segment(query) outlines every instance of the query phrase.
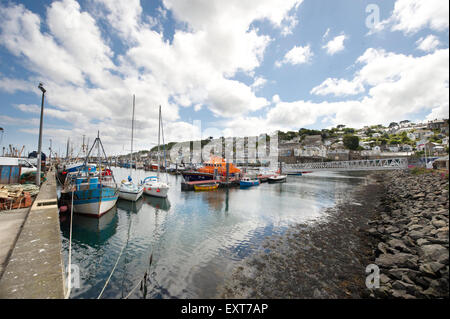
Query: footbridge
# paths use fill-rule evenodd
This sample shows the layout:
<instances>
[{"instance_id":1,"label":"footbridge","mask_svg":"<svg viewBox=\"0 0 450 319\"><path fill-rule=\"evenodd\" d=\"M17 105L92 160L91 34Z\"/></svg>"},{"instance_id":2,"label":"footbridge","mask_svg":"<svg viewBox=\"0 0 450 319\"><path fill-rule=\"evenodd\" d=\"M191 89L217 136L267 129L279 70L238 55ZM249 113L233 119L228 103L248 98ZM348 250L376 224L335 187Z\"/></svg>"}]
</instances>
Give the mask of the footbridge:
<instances>
[{"instance_id":1,"label":"footbridge","mask_svg":"<svg viewBox=\"0 0 450 319\"><path fill-rule=\"evenodd\" d=\"M307 172L324 171L364 171L387 170L391 170L406 169L408 166L408 158L389 158L387 159L359 160L347 161L318 162L291 164L282 163L282 172L285 173Z\"/></svg>"}]
</instances>

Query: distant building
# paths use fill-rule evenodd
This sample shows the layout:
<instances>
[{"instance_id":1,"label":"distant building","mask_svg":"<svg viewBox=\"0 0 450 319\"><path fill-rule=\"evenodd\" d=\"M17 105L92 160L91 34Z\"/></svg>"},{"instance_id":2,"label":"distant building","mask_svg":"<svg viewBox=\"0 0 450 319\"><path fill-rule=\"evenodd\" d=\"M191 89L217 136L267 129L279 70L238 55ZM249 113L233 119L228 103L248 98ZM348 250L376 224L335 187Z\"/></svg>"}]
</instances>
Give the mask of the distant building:
<instances>
[{"instance_id":1,"label":"distant building","mask_svg":"<svg viewBox=\"0 0 450 319\"><path fill-rule=\"evenodd\" d=\"M415 141L416 139L416 137L414 133L410 132L406 134L408 135L407 136L410 140Z\"/></svg>"},{"instance_id":2,"label":"distant building","mask_svg":"<svg viewBox=\"0 0 450 319\"><path fill-rule=\"evenodd\" d=\"M411 152L413 151L413 147L411 145L407 144L403 144L402 146L401 144L401 149L402 151Z\"/></svg>"},{"instance_id":3,"label":"distant building","mask_svg":"<svg viewBox=\"0 0 450 319\"><path fill-rule=\"evenodd\" d=\"M432 130L436 129L441 130L441 128L445 123L446 125L446 121L441 119L435 119L437 120L429 121L427 124L427 128L431 130Z\"/></svg>"},{"instance_id":4,"label":"distant building","mask_svg":"<svg viewBox=\"0 0 450 319\"><path fill-rule=\"evenodd\" d=\"M328 150L327 153L327 158L336 161L345 161L349 160L349 155L350 151L345 149L336 149L332 150Z\"/></svg>"},{"instance_id":5,"label":"distant building","mask_svg":"<svg viewBox=\"0 0 450 319\"><path fill-rule=\"evenodd\" d=\"M305 145L314 145L316 146L323 145L322 138L322 136L320 135L308 135L304 137L302 144Z\"/></svg>"},{"instance_id":6,"label":"distant building","mask_svg":"<svg viewBox=\"0 0 450 319\"><path fill-rule=\"evenodd\" d=\"M392 152L399 152L400 148L398 144L394 144L392 145L388 145L386 146L389 151Z\"/></svg>"}]
</instances>

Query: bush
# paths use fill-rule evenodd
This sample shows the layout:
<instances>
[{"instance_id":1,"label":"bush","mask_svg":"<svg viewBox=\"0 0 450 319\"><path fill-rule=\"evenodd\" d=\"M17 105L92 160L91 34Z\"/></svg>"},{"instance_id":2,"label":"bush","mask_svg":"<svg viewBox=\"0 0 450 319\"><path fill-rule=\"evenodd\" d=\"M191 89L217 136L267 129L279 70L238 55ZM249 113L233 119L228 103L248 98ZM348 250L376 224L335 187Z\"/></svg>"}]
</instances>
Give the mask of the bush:
<instances>
[{"instance_id":1,"label":"bush","mask_svg":"<svg viewBox=\"0 0 450 319\"><path fill-rule=\"evenodd\" d=\"M351 150L357 150L359 146L359 138L360 137L348 134L343 136L343 142L345 146L346 147Z\"/></svg>"}]
</instances>

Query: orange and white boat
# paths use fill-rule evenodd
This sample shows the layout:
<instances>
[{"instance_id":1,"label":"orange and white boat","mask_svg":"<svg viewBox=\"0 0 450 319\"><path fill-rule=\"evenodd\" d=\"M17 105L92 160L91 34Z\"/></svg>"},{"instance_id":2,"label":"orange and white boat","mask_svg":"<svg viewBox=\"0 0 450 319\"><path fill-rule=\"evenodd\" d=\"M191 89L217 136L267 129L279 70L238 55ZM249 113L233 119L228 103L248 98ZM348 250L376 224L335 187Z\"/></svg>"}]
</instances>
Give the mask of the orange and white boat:
<instances>
[{"instance_id":1,"label":"orange and white boat","mask_svg":"<svg viewBox=\"0 0 450 319\"><path fill-rule=\"evenodd\" d=\"M227 163L225 159L221 157L217 156L212 156L209 161L205 162L202 167L194 171L187 171L182 173L183 177L184 177L185 181L191 181L214 180L214 173L217 169L217 176L226 176L227 168ZM236 167L231 163L229 165L229 175L231 178L242 171Z\"/></svg>"}]
</instances>

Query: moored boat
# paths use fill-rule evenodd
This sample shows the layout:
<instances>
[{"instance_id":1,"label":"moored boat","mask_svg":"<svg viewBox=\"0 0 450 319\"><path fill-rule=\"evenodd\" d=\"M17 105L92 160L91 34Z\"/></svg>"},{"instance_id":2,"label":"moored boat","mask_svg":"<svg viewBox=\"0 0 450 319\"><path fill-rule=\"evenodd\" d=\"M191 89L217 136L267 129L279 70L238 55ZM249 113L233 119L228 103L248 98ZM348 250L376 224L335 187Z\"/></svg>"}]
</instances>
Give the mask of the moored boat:
<instances>
[{"instance_id":1,"label":"moored boat","mask_svg":"<svg viewBox=\"0 0 450 319\"><path fill-rule=\"evenodd\" d=\"M206 184L194 185L194 190L197 191L210 191L218 189L218 183L213 183L215 184Z\"/></svg>"},{"instance_id":2,"label":"moored boat","mask_svg":"<svg viewBox=\"0 0 450 319\"><path fill-rule=\"evenodd\" d=\"M168 194L169 186L168 182L165 183L160 180L160 164L159 166L160 160L160 130L163 128L162 123L161 110L161 106L159 106L159 117L158 140L158 159L157 172L157 176L150 176L144 179L144 181L140 183L143 188L144 193L151 196L163 198L166 198ZM164 142L164 134L163 136L163 144ZM165 159L165 152L164 157Z\"/></svg>"},{"instance_id":3,"label":"moored boat","mask_svg":"<svg viewBox=\"0 0 450 319\"><path fill-rule=\"evenodd\" d=\"M105 170L97 169L101 165L95 166L86 163L90 153L89 152L83 165L77 171L68 174L62 192L62 198L71 203L73 195L73 210L75 213L84 214L96 217L100 217L114 207L118 198L118 188L111 170L109 169ZM91 149L92 150L96 144L100 153L100 145L104 154L104 150L99 137L97 137Z\"/></svg>"},{"instance_id":4,"label":"moored boat","mask_svg":"<svg viewBox=\"0 0 450 319\"><path fill-rule=\"evenodd\" d=\"M146 178L145 178L142 184L143 190L144 193L151 196L157 197L166 198L168 194L169 186L167 183L161 182L157 176L151 176Z\"/></svg>"},{"instance_id":5,"label":"moored boat","mask_svg":"<svg viewBox=\"0 0 450 319\"><path fill-rule=\"evenodd\" d=\"M241 187L245 187L258 186L260 183L259 179L257 178L243 177L240 181L240 185Z\"/></svg>"},{"instance_id":6,"label":"moored boat","mask_svg":"<svg viewBox=\"0 0 450 319\"><path fill-rule=\"evenodd\" d=\"M181 173L187 182L194 181L213 180L215 172L219 176L225 177L227 172L227 164L226 160L221 157L217 156L212 156L209 161L205 162L203 166L195 170L191 170L187 171ZM229 177L233 177L237 174L241 172L240 170L231 163L229 163L229 167L228 171Z\"/></svg>"},{"instance_id":7,"label":"moored boat","mask_svg":"<svg viewBox=\"0 0 450 319\"><path fill-rule=\"evenodd\" d=\"M274 175L269 177L268 178L268 182L271 183L282 183L286 182L286 180L287 176L285 175Z\"/></svg>"},{"instance_id":8,"label":"moored boat","mask_svg":"<svg viewBox=\"0 0 450 319\"><path fill-rule=\"evenodd\" d=\"M133 145L134 119L135 101L135 97L133 94L133 106L132 117L131 140L130 166L129 164L130 171L130 175L128 177L128 181L123 180L119 188L119 198L132 201L137 201L141 197L143 193L143 186L134 184L131 177L132 173L133 163Z\"/></svg>"}]
</instances>

